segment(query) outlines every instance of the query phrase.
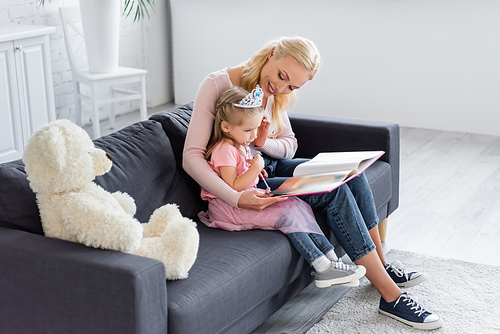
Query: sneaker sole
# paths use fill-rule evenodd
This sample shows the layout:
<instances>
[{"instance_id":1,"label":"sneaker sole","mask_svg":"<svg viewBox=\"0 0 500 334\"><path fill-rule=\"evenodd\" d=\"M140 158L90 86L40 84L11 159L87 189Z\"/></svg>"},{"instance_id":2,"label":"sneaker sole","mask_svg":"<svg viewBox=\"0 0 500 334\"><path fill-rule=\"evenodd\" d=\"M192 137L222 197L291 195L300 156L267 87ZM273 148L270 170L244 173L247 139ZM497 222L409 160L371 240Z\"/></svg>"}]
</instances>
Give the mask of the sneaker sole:
<instances>
[{"instance_id":1,"label":"sneaker sole","mask_svg":"<svg viewBox=\"0 0 500 334\"><path fill-rule=\"evenodd\" d=\"M365 267L361 266L358 266L358 267L354 274L344 277L335 279L327 280L315 281L316 286L320 288L324 288L329 287L335 285L344 285L352 283L359 280L359 279L365 275L366 271Z\"/></svg>"},{"instance_id":2,"label":"sneaker sole","mask_svg":"<svg viewBox=\"0 0 500 334\"><path fill-rule=\"evenodd\" d=\"M438 320L433 322L423 323L417 323L406 320L388 312L384 311L379 308L379 313L380 313L396 320L414 328L418 329L427 330L431 330L439 328L444 324L444 322L441 318Z\"/></svg>"},{"instance_id":3,"label":"sneaker sole","mask_svg":"<svg viewBox=\"0 0 500 334\"><path fill-rule=\"evenodd\" d=\"M405 288L409 288L417 285L427 280L428 276L427 274L423 273L418 277L409 281L400 283L396 283L398 287Z\"/></svg>"},{"instance_id":4,"label":"sneaker sole","mask_svg":"<svg viewBox=\"0 0 500 334\"><path fill-rule=\"evenodd\" d=\"M358 280L354 281L349 282L351 283L340 284L343 286L352 287L358 287L360 285L360 281Z\"/></svg>"}]
</instances>

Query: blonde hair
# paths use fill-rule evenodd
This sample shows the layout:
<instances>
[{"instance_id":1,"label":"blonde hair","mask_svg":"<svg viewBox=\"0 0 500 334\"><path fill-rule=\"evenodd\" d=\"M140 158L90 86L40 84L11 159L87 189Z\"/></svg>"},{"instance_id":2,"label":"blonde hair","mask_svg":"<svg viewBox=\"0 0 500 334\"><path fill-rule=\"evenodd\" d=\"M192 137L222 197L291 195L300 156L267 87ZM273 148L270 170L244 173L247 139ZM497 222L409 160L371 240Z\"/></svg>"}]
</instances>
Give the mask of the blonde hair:
<instances>
[{"instance_id":1,"label":"blonde hair","mask_svg":"<svg viewBox=\"0 0 500 334\"><path fill-rule=\"evenodd\" d=\"M303 67L309 71L309 80L312 80L318 71L320 63L320 55L314 43L306 38L297 36L295 37L282 37L268 43L250 59L243 64L244 66L241 76L240 84L244 88L251 91L259 82L262 69L267 62L269 54L274 50L274 56L278 59L288 56L291 56L299 62ZM276 127L276 132L269 137L278 135L282 130L284 125L281 117L281 113L293 105L296 99L295 91L288 94L278 94L274 95L274 102L272 110L272 119Z\"/></svg>"},{"instance_id":2,"label":"blonde hair","mask_svg":"<svg viewBox=\"0 0 500 334\"><path fill-rule=\"evenodd\" d=\"M222 130L222 122L225 121L230 124L236 126L241 125L246 117L252 116L264 112L263 107L247 108L236 107L234 104L240 102L250 92L240 87L232 87L222 93L216 103L215 110L215 117L212 135L205 154L205 159L209 160L213 151L217 145L227 138L237 144L230 135Z\"/></svg>"}]
</instances>

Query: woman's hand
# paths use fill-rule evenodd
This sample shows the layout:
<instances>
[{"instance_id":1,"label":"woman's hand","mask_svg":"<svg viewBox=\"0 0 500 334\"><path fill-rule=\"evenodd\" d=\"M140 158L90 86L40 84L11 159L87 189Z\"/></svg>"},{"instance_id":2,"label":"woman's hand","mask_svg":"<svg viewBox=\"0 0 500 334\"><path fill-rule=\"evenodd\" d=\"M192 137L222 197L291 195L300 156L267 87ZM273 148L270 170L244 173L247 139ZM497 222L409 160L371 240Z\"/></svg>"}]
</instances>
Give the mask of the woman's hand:
<instances>
[{"instance_id":1,"label":"woman's hand","mask_svg":"<svg viewBox=\"0 0 500 334\"><path fill-rule=\"evenodd\" d=\"M243 191L239 199L238 204L238 208L253 210L257 211L261 211L270 205L281 201L286 200L286 197L274 197L271 195L262 192L258 190L253 190L249 191Z\"/></svg>"},{"instance_id":2,"label":"woman's hand","mask_svg":"<svg viewBox=\"0 0 500 334\"><path fill-rule=\"evenodd\" d=\"M254 146L258 147L262 147L264 145L267 138L271 122L268 119L266 115L265 114L260 125L258 129L257 130L257 136L255 140L254 141Z\"/></svg>"}]
</instances>

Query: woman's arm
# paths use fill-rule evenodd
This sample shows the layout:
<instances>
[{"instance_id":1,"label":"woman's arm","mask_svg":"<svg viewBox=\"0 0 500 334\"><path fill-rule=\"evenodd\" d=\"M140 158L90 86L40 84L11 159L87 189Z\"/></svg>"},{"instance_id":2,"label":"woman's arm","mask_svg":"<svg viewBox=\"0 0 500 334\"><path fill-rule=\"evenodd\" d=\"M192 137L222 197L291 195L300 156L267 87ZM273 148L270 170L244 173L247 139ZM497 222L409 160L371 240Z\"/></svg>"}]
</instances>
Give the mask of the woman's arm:
<instances>
[{"instance_id":1,"label":"woman's arm","mask_svg":"<svg viewBox=\"0 0 500 334\"><path fill-rule=\"evenodd\" d=\"M211 135L214 119L214 108L220 92L230 88L230 83L227 82L225 87L223 82L216 77L213 73L207 77L201 84L195 99L193 111L185 142L183 154L183 168L193 179L205 189L216 196L224 200L236 208L241 194L235 191L216 174L205 159L204 155Z\"/></svg>"},{"instance_id":2,"label":"woman's arm","mask_svg":"<svg viewBox=\"0 0 500 334\"><path fill-rule=\"evenodd\" d=\"M284 124L284 128L280 134L274 138L268 138L265 142L263 146L258 149L275 159L292 159L297 149L298 145L295 135L292 129L291 124L286 111L282 113L282 119Z\"/></svg>"}]
</instances>

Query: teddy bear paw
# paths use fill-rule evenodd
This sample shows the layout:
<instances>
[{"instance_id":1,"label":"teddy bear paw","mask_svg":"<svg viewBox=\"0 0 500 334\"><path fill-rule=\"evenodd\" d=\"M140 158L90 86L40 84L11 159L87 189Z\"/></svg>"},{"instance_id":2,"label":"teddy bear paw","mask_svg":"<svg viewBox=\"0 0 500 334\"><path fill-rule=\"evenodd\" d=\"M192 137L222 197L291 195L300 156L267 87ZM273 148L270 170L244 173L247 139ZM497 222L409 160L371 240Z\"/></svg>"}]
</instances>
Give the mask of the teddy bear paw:
<instances>
[{"instance_id":1,"label":"teddy bear paw","mask_svg":"<svg viewBox=\"0 0 500 334\"><path fill-rule=\"evenodd\" d=\"M183 217L170 222L165 228L162 234L158 237L144 238L142 245L134 254L154 258L163 262L165 266L166 274L167 279L171 280L187 278L188 272L194 263L197 255L199 243L199 234L193 222L189 219Z\"/></svg>"},{"instance_id":2,"label":"teddy bear paw","mask_svg":"<svg viewBox=\"0 0 500 334\"><path fill-rule=\"evenodd\" d=\"M172 221L184 219L180 212L176 204L166 204L156 209L152 214L148 222L149 223L144 224L144 237L150 238L151 237L158 237L162 235L167 225ZM187 220L192 224L197 225L190 220Z\"/></svg>"}]
</instances>

